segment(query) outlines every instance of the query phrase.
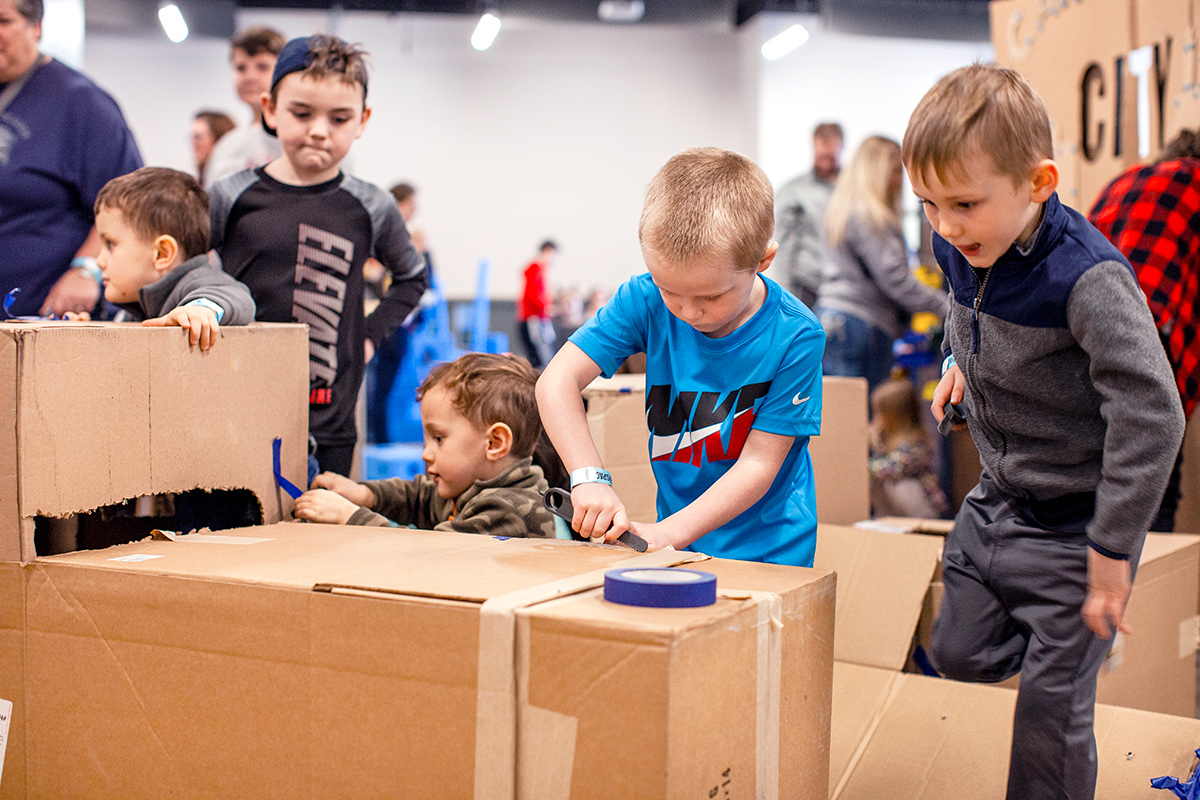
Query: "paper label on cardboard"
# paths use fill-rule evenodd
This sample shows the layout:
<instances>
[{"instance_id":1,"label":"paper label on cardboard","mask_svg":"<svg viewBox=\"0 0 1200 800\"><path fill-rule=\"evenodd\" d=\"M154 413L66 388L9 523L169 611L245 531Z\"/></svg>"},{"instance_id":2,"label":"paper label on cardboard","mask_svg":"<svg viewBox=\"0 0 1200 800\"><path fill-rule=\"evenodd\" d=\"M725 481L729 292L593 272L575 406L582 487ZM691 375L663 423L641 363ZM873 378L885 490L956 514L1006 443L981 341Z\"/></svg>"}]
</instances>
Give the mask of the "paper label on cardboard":
<instances>
[{"instance_id":1,"label":"paper label on cardboard","mask_svg":"<svg viewBox=\"0 0 1200 800\"><path fill-rule=\"evenodd\" d=\"M0 779L2 779L4 762L9 729L13 706L13 702L0 699Z\"/></svg>"},{"instance_id":2,"label":"paper label on cardboard","mask_svg":"<svg viewBox=\"0 0 1200 800\"><path fill-rule=\"evenodd\" d=\"M132 555L111 558L110 561L125 562L140 562L165 557L161 555L145 554L136 554Z\"/></svg>"}]
</instances>

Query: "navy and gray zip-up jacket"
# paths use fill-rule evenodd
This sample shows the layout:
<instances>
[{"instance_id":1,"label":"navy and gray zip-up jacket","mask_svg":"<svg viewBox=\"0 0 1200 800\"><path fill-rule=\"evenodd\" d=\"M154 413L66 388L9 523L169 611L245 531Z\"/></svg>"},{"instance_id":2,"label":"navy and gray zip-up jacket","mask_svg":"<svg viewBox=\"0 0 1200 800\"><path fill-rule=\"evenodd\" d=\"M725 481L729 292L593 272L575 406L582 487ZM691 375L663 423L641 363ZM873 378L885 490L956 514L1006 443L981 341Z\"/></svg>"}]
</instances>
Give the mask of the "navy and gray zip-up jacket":
<instances>
[{"instance_id":1,"label":"navy and gray zip-up jacket","mask_svg":"<svg viewBox=\"0 0 1200 800\"><path fill-rule=\"evenodd\" d=\"M966 380L964 411L985 471L1007 495L1054 512L1055 503L1076 503L1080 494L1095 493L1094 515L1086 527L1089 542L1101 553L1122 559L1137 549L1159 505L1182 438L1184 419L1172 372L1146 302L1128 263L1118 250L1080 214L1061 205L1056 193L1046 203L1043 221L1030 251L1023 255L1014 244L990 269L974 270L958 250L934 233L933 250L951 285L953 301L946 323L946 342Z\"/></svg>"}]
</instances>

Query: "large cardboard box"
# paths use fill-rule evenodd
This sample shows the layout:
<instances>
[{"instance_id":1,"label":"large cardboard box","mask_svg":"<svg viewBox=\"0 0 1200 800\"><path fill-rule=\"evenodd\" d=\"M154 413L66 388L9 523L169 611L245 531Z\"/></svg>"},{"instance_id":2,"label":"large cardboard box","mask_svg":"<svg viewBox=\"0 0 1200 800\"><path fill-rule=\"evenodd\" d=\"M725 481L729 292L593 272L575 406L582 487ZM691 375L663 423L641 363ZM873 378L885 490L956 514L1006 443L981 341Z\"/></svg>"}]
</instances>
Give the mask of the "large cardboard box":
<instances>
[{"instance_id":1,"label":"large cardboard box","mask_svg":"<svg viewBox=\"0 0 1200 800\"><path fill-rule=\"evenodd\" d=\"M305 326L260 324L223 328L219 343L207 353L189 347L182 330L102 323L10 322L0 325L0 414L12 422L0 430L0 561L34 560L34 516L63 517L144 495L194 489L249 489L257 495L266 522L278 521L290 512L290 499L276 489L271 442L281 437L283 475L296 484L305 483L307 442L308 348Z\"/></svg>"},{"instance_id":2,"label":"large cardboard box","mask_svg":"<svg viewBox=\"0 0 1200 800\"><path fill-rule=\"evenodd\" d=\"M911 675L837 662L834 671L834 721L831 751L831 797L843 800L872 800L883 797L899 800L950 800L968 796L985 800L1004 798L1016 692L1010 689ZM1098 754L1097 798L1159 800L1165 793L1150 788L1150 779L1167 775L1184 779L1196 768L1195 747L1200 735L1200 720L1098 704L1094 723Z\"/></svg>"},{"instance_id":3,"label":"large cardboard box","mask_svg":"<svg viewBox=\"0 0 1200 800\"><path fill-rule=\"evenodd\" d=\"M23 637L22 679L0 673L0 691L14 693L14 727L0 790L2 798L324 797L561 798L823 797L827 794L834 576L825 571L715 560L674 550L644 555L612 546L425 532L283 523L50 557L0 570L0 638L17 627ZM597 587L609 567L682 564L716 573L720 595L715 605L693 609L654 609L608 604Z\"/></svg>"},{"instance_id":4,"label":"large cardboard box","mask_svg":"<svg viewBox=\"0 0 1200 800\"><path fill-rule=\"evenodd\" d=\"M856 524L857 537L833 526L819 530L816 565L839 573L838 660L894 669L898 656L907 671L919 671L919 666L909 658L914 643L927 650L944 591L940 579L940 564L923 568L936 535L895 535L906 530L929 534L947 530L946 522L891 517ZM1194 716L1197 684L1195 655L1200 644L1200 536L1148 533L1125 618L1134 633L1118 636L1097 680L1097 701L1106 704L1189 717ZM914 595L922 594L914 617ZM875 590L857 590L865 584ZM841 553L854 552L854 560Z\"/></svg>"},{"instance_id":5,"label":"large cardboard box","mask_svg":"<svg viewBox=\"0 0 1200 800\"><path fill-rule=\"evenodd\" d=\"M858 378L824 377L821 435L810 439L809 448L813 466L818 520L825 523L850 524L869 515L869 495L866 380ZM583 391L588 404L587 419L604 466L613 474L614 486L633 520L656 520L656 485L648 456L645 404L645 375L633 374L597 379Z\"/></svg>"}]
</instances>

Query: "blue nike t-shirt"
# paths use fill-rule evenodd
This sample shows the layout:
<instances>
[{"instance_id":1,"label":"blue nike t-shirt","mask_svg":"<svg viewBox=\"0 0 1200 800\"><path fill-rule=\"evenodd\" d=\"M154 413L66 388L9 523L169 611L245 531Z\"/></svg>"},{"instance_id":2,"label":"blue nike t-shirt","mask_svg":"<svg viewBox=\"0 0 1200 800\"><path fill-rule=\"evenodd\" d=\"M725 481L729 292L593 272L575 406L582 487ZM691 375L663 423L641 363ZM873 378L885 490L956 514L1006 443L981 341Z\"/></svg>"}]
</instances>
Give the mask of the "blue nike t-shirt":
<instances>
[{"instance_id":1,"label":"blue nike t-shirt","mask_svg":"<svg viewBox=\"0 0 1200 800\"><path fill-rule=\"evenodd\" d=\"M822 379L821 366L826 334L808 308L770 279L760 276L768 290L764 303L751 319L726 337L709 338L670 313L648 272L626 282L592 320L570 337L609 377L632 353L647 353L646 410L651 465L658 485L657 510L660 520L687 506L715 483L735 462L751 429L796 438L768 492L738 517L695 541L689 549L718 557L812 567L816 535L815 493L807 438L820 433Z\"/></svg>"}]
</instances>

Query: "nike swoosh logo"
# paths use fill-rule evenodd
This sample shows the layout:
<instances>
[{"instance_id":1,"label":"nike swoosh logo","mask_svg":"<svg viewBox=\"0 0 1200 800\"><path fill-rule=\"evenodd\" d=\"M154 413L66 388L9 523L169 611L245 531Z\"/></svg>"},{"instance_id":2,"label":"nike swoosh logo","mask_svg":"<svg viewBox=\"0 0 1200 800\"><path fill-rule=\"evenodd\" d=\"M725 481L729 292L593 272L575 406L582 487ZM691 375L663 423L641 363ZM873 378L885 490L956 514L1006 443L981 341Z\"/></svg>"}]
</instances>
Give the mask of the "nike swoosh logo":
<instances>
[{"instance_id":1,"label":"nike swoosh logo","mask_svg":"<svg viewBox=\"0 0 1200 800\"><path fill-rule=\"evenodd\" d=\"M802 399L798 393L793 399L792 404L795 405L799 405L809 400L811 396L805 396Z\"/></svg>"}]
</instances>

